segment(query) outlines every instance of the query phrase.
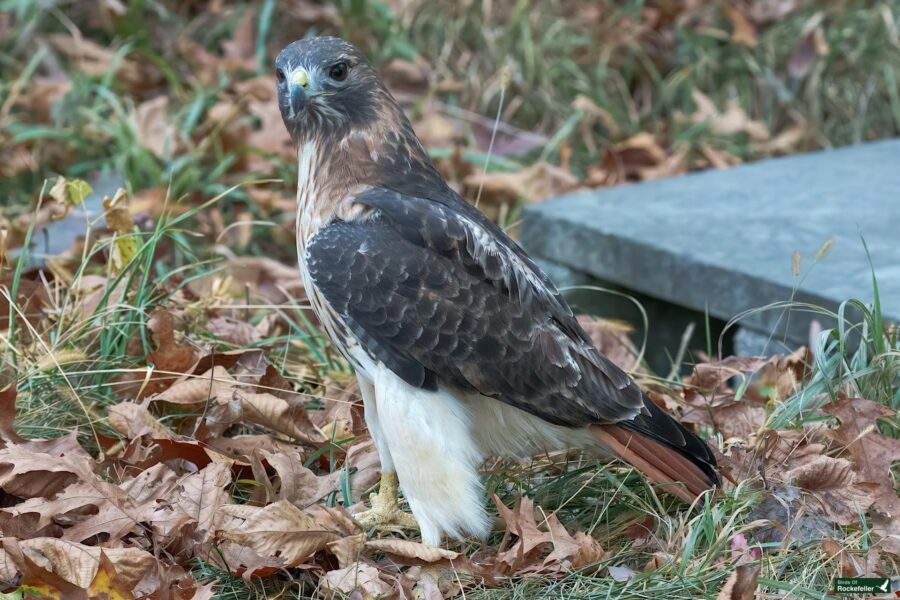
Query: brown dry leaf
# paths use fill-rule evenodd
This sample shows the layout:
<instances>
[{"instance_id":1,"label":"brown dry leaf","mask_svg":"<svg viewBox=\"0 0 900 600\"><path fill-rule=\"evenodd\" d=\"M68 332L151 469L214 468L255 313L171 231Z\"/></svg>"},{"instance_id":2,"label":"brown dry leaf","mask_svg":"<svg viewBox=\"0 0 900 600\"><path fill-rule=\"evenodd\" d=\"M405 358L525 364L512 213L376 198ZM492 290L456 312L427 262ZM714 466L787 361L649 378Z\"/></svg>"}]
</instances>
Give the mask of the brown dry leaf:
<instances>
[{"instance_id":1,"label":"brown dry leaf","mask_svg":"<svg viewBox=\"0 0 900 600\"><path fill-rule=\"evenodd\" d=\"M253 129L244 141L247 145L257 148L267 153L286 159L291 158L296 159L293 143L283 123L281 113L276 102L268 101L258 101L250 99L247 103L248 110L258 121L258 126ZM271 167L272 162L256 154L247 158L249 170Z\"/></svg>"},{"instance_id":2,"label":"brown dry leaf","mask_svg":"<svg viewBox=\"0 0 900 600\"><path fill-rule=\"evenodd\" d=\"M340 568L345 568L359 561L362 552L367 539L367 533L363 532L358 534L345 536L338 539L327 544L327 551L333 555L337 560Z\"/></svg>"},{"instance_id":3,"label":"brown dry leaf","mask_svg":"<svg viewBox=\"0 0 900 600\"><path fill-rule=\"evenodd\" d=\"M795 125L785 129L767 141L752 144L754 153L769 155L777 155L793 153L797 152L803 149L803 144L813 135L808 126L800 125Z\"/></svg>"},{"instance_id":4,"label":"brown dry leaf","mask_svg":"<svg viewBox=\"0 0 900 600\"><path fill-rule=\"evenodd\" d=\"M417 564L456 560L460 557L459 553L442 548L429 546L416 541L388 538L384 539L369 540L365 544L366 549L382 552L388 555L394 560L398 560L404 564Z\"/></svg>"},{"instance_id":5,"label":"brown dry leaf","mask_svg":"<svg viewBox=\"0 0 900 600\"><path fill-rule=\"evenodd\" d=\"M716 600L755 600L757 587L757 582L761 567L759 563L751 565L738 565L731 574L718 595Z\"/></svg>"},{"instance_id":6,"label":"brown dry leaf","mask_svg":"<svg viewBox=\"0 0 900 600\"><path fill-rule=\"evenodd\" d=\"M752 23L746 17L739 7L734 4L728 4L723 9L726 16L730 22L732 27L732 32L731 39L735 42L754 49L758 44L756 30Z\"/></svg>"},{"instance_id":7,"label":"brown dry leaf","mask_svg":"<svg viewBox=\"0 0 900 600\"><path fill-rule=\"evenodd\" d=\"M380 461L373 441L371 439L353 444L348 451L346 461L349 468L355 468L356 472L351 478L351 498L360 498L366 490L370 489L380 480Z\"/></svg>"},{"instance_id":8,"label":"brown dry leaf","mask_svg":"<svg viewBox=\"0 0 900 600\"><path fill-rule=\"evenodd\" d=\"M28 518L33 515L38 517L34 523L35 527L42 528L54 522L70 525L84 520L85 515L95 514L112 500L118 501L123 499L123 495L110 484L97 480L77 482L65 488L51 499L39 498L31 498L7 508L0 509L16 519ZM120 521L124 518L124 526L129 529L134 520L123 512L116 521ZM114 528L123 524L110 522L110 527ZM133 509L134 505L126 502L127 508Z\"/></svg>"},{"instance_id":9,"label":"brown dry leaf","mask_svg":"<svg viewBox=\"0 0 900 600\"><path fill-rule=\"evenodd\" d=\"M306 298L302 281L298 270L266 257L236 257L228 261L223 269L214 276L202 277L191 281L187 288L198 297L205 297L210 295L211 290L215 287L221 288L223 283L227 283L228 287L226 291L231 297L244 299L249 287L251 292L274 305L288 304L293 301L300 305L304 304Z\"/></svg>"},{"instance_id":10,"label":"brown dry leaf","mask_svg":"<svg viewBox=\"0 0 900 600\"><path fill-rule=\"evenodd\" d=\"M66 489L60 496L70 498L77 502L96 507L86 518L73 519L75 524L64 532L64 538L76 542L81 542L100 536L105 536L116 541L132 531L141 531L144 523L150 521L151 505L137 506L120 487L95 479L94 480L77 483Z\"/></svg>"},{"instance_id":11,"label":"brown dry leaf","mask_svg":"<svg viewBox=\"0 0 900 600\"><path fill-rule=\"evenodd\" d=\"M136 505L141 505L152 502L159 498L166 498L178 483L178 476L173 470L163 463L158 463L146 469L138 472L135 476L123 479L119 484L122 490L129 495Z\"/></svg>"},{"instance_id":12,"label":"brown dry leaf","mask_svg":"<svg viewBox=\"0 0 900 600\"><path fill-rule=\"evenodd\" d=\"M893 489L891 471L892 463L900 461L900 440L882 436L877 429L876 421L880 418L890 418L896 415L894 411L876 402L859 398L842 398L837 402L824 407L824 412L839 419L840 427L829 431L827 435L840 445L841 449L849 452L859 481L878 485L875 500L875 507L884 512L888 512L889 505L897 500Z\"/></svg>"},{"instance_id":13,"label":"brown dry leaf","mask_svg":"<svg viewBox=\"0 0 900 600\"><path fill-rule=\"evenodd\" d=\"M15 432L14 425L16 406L17 391L16 382L14 381L4 386L0 391L0 447L4 442L21 443L26 441Z\"/></svg>"},{"instance_id":14,"label":"brown dry leaf","mask_svg":"<svg viewBox=\"0 0 900 600\"><path fill-rule=\"evenodd\" d=\"M88 456L74 453L60 456L30 449L27 444L9 444L0 450L0 487L7 493L20 498L51 497L80 478L93 478L94 465Z\"/></svg>"},{"instance_id":15,"label":"brown dry leaf","mask_svg":"<svg viewBox=\"0 0 900 600\"><path fill-rule=\"evenodd\" d=\"M318 476L309 469L305 467L303 457L297 452L281 452L277 453L261 451L261 454L269 465L276 471L280 485L277 492L274 496L276 500L286 500L301 508L305 508L317 502L340 487L340 469L324 476Z\"/></svg>"},{"instance_id":16,"label":"brown dry leaf","mask_svg":"<svg viewBox=\"0 0 900 600\"><path fill-rule=\"evenodd\" d=\"M585 184L590 187L612 186L632 181L650 180L673 176L685 172L687 167L685 160L686 155L684 149L671 155L662 147L655 136L647 132L641 132L608 148L604 153L600 164L589 168Z\"/></svg>"},{"instance_id":17,"label":"brown dry leaf","mask_svg":"<svg viewBox=\"0 0 900 600\"><path fill-rule=\"evenodd\" d=\"M156 309L150 316L147 327L155 336L157 343L157 350L148 354L148 359L157 369L167 375L172 374L168 377L163 377L155 381L151 391L161 391L167 388L177 376L177 374L186 373L195 362L194 351L190 348L177 344L175 338L175 319L171 312L164 309Z\"/></svg>"},{"instance_id":18,"label":"brown dry leaf","mask_svg":"<svg viewBox=\"0 0 900 600\"><path fill-rule=\"evenodd\" d=\"M207 331L220 340L242 347L249 346L262 340L263 336L258 329L248 322L225 316L219 316L211 319L207 322Z\"/></svg>"},{"instance_id":19,"label":"brown dry leaf","mask_svg":"<svg viewBox=\"0 0 900 600\"><path fill-rule=\"evenodd\" d=\"M101 598L104 600L133 600L134 597L130 589L120 578L114 566L106 554L101 550L97 572L87 588L87 593L89 598Z\"/></svg>"},{"instance_id":20,"label":"brown dry leaf","mask_svg":"<svg viewBox=\"0 0 900 600\"><path fill-rule=\"evenodd\" d=\"M14 542L11 538L5 538L4 543L10 555L14 550L18 555L16 561L20 566L21 576L17 582L28 588L28 600L57 600L63 598L67 600L88 600L86 591L49 570L35 563L30 556L24 555L19 549L7 544L7 540Z\"/></svg>"},{"instance_id":21,"label":"brown dry leaf","mask_svg":"<svg viewBox=\"0 0 900 600\"><path fill-rule=\"evenodd\" d=\"M463 141L465 136L459 121L453 120L442 114L434 111L429 111L413 124L415 132L426 148L451 148Z\"/></svg>"},{"instance_id":22,"label":"brown dry leaf","mask_svg":"<svg viewBox=\"0 0 900 600\"><path fill-rule=\"evenodd\" d=\"M64 73L54 73L51 77L39 76L34 78L29 85L27 90L17 99L16 104L28 111L33 117L36 122L47 125L51 123L53 106L63 98L72 88L71 82Z\"/></svg>"},{"instance_id":23,"label":"brown dry leaf","mask_svg":"<svg viewBox=\"0 0 900 600\"><path fill-rule=\"evenodd\" d=\"M497 551L492 570L498 574L513 575L536 573L549 577L562 576L570 572L576 564L580 567L602 559L606 555L600 545L587 536L573 538L561 524L555 514L551 514L538 525L536 521L533 502L525 496L521 496L513 510L506 507L497 497L492 496L501 517L506 522L507 532ZM518 539L510 546L506 546L511 535L515 535Z\"/></svg>"},{"instance_id":24,"label":"brown dry leaf","mask_svg":"<svg viewBox=\"0 0 900 600\"><path fill-rule=\"evenodd\" d=\"M858 522L860 517L874 501L873 492L874 484L857 482L849 461L825 456L820 456L811 461L787 472L786 477L802 489L813 495L818 501L821 508L832 520L841 525L850 525Z\"/></svg>"},{"instance_id":25,"label":"brown dry leaf","mask_svg":"<svg viewBox=\"0 0 900 600\"><path fill-rule=\"evenodd\" d=\"M822 540L821 544L827 561L838 560L840 565L841 577L857 577L865 575L864 570L856 561L836 540L830 538Z\"/></svg>"},{"instance_id":26,"label":"brown dry leaf","mask_svg":"<svg viewBox=\"0 0 900 600\"><path fill-rule=\"evenodd\" d=\"M705 406L689 406L685 408L680 420L685 423L705 425L709 425L721 433L726 440L735 439L744 440L762 430L767 420L767 412L763 406L752 403L749 399L738 402L730 402L718 405L713 408Z\"/></svg>"},{"instance_id":27,"label":"brown dry leaf","mask_svg":"<svg viewBox=\"0 0 900 600\"><path fill-rule=\"evenodd\" d=\"M164 402L177 405L187 406L206 403L211 400L221 399L230 400L238 383L228 372L224 367L216 365L213 369L198 376L185 377L164 391L150 398L149 402Z\"/></svg>"},{"instance_id":28,"label":"brown dry leaf","mask_svg":"<svg viewBox=\"0 0 900 600\"><path fill-rule=\"evenodd\" d=\"M324 442L327 438L313 425L300 402L287 400L268 393L250 393L236 390L236 395L242 402L244 420L264 426L272 430L289 436L304 443L317 444Z\"/></svg>"},{"instance_id":29,"label":"brown dry leaf","mask_svg":"<svg viewBox=\"0 0 900 600\"><path fill-rule=\"evenodd\" d=\"M52 538L38 538L22 541L9 541L8 537L4 542L4 547L8 549L8 544L15 544L18 550L40 567L59 576L66 581L82 589L87 588L95 578L100 567L101 554L105 554L122 585L131 590L158 564L157 559L147 552L136 548L100 548ZM15 551L12 555L15 562ZM16 565L21 569L24 565Z\"/></svg>"},{"instance_id":30,"label":"brown dry leaf","mask_svg":"<svg viewBox=\"0 0 900 600\"><path fill-rule=\"evenodd\" d=\"M124 402L107 408L108 420L115 429L124 436L130 439L134 439L147 435L162 439L171 439L175 437L174 433L158 421L143 405L130 402Z\"/></svg>"},{"instance_id":31,"label":"brown dry leaf","mask_svg":"<svg viewBox=\"0 0 900 600\"><path fill-rule=\"evenodd\" d=\"M175 127L168 119L168 96L162 95L146 101L137 106L133 119L136 140L159 158L164 160L167 156L167 149L170 154L175 150L174 146L176 131Z\"/></svg>"},{"instance_id":32,"label":"brown dry leaf","mask_svg":"<svg viewBox=\"0 0 900 600\"><path fill-rule=\"evenodd\" d=\"M225 489L231 482L231 474L228 466L223 463L215 462L208 465L199 472L186 476L180 483L177 503L181 510L197 523L197 531L200 541L206 541L212 534L217 522L216 518L219 508L230 498Z\"/></svg>"},{"instance_id":33,"label":"brown dry leaf","mask_svg":"<svg viewBox=\"0 0 900 600\"><path fill-rule=\"evenodd\" d=\"M522 199L528 202L540 201L574 191L579 187L578 177L563 169L544 162L539 162L515 172L475 173L465 178L464 183L475 191L483 184L481 202L489 201L497 203L512 202Z\"/></svg>"},{"instance_id":34,"label":"brown dry leaf","mask_svg":"<svg viewBox=\"0 0 900 600\"><path fill-rule=\"evenodd\" d=\"M752 142L761 142L770 139L770 133L767 126L763 122L751 119L735 100L730 100L727 104L724 112L719 111L711 99L695 88L692 93L692 97L696 106L695 112L690 115L690 121L699 124L708 123L714 132L725 135L731 135L739 133L746 133Z\"/></svg>"},{"instance_id":35,"label":"brown dry leaf","mask_svg":"<svg viewBox=\"0 0 900 600\"><path fill-rule=\"evenodd\" d=\"M347 567L326 572L320 581L323 589L327 592L350 595L351 600L357 593L359 598L385 598L390 597L393 589L391 585L381 579L381 571L374 566L366 563L358 562Z\"/></svg>"},{"instance_id":36,"label":"brown dry leaf","mask_svg":"<svg viewBox=\"0 0 900 600\"><path fill-rule=\"evenodd\" d=\"M254 453L262 451L271 452L281 452L292 453L300 450L297 445L284 441L275 439L270 435L240 435L232 437L224 437L211 439L206 442L208 447L230 458L249 463Z\"/></svg>"},{"instance_id":37,"label":"brown dry leaf","mask_svg":"<svg viewBox=\"0 0 900 600\"><path fill-rule=\"evenodd\" d=\"M224 505L219 509L225 518L219 533L222 538L249 548L263 557L280 557L290 566L295 566L306 561L315 553L325 548L328 543L338 539L338 534L331 530L325 529L310 516L289 502L281 500L261 508L248 506L232 505Z\"/></svg>"},{"instance_id":38,"label":"brown dry leaf","mask_svg":"<svg viewBox=\"0 0 900 600\"><path fill-rule=\"evenodd\" d=\"M638 362L639 356L638 349L630 337L634 330L631 325L622 321L598 318L587 315L578 315L577 318L579 323L588 334L598 350L620 368L631 373L647 373L646 369Z\"/></svg>"},{"instance_id":39,"label":"brown dry leaf","mask_svg":"<svg viewBox=\"0 0 900 600\"><path fill-rule=\"evenodd\" d=\"M862 399L841 398L838 403L827 405L824 411L840 420L840 427L828 432L829 436L851 455L858 481L874 484L873 527L881 538L881 544L884 549L896 555L900 555L900 521L897 517L900 512L900 499L894 490L891 469L892 463L900 460L900 440L882 436L877 429L876 421L880 418L890 418L896 415L894 411L873 401Z\"/></svg>"}]
</instances>

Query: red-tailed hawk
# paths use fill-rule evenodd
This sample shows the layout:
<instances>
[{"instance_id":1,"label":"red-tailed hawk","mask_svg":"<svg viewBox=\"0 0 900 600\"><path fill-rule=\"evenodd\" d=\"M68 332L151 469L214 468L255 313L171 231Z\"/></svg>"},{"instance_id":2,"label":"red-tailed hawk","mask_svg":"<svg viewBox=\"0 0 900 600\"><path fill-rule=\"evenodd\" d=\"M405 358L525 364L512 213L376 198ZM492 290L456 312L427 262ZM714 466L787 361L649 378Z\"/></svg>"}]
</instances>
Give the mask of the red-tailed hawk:
<instances>
[{"instance_id":1,"label":"red-tailed hawk","mask_svg":"<svg viewBox=\"0 0 900 600\"><path fill-rule=\"evenodd\" d=\"M356 369L369 427L379 454L383 473L381 491L372 497L372 509L358 516L365 524L415 524L397 505L398 479L426 544L438 545L444 535L486 537L489 527L478 468L487 455L527 457L539 452L575 448L620 456L675 494L689 501L718 483L714 458L707 446L657 407L625 373L600 354L550 280L503 231L450 188L433 165L402 110L357 48L338 38L323 37L293 42L276 59L279 106L286 126L297 147L299 163L297 242L300 268L310 302L331 339Z\"/></svg>"}]
</instances>

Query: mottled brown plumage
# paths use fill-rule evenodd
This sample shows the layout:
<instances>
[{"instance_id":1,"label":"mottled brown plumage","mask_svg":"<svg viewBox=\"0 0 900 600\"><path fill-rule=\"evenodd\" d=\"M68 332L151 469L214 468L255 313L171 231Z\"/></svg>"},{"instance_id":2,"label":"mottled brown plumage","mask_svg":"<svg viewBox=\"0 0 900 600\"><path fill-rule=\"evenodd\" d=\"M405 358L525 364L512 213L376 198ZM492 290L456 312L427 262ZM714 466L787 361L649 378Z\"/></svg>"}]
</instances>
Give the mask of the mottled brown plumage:
<instances>
[{"instance_id":1,"label":"mottled brown plumage","mask_svg":"<svg viewBox=\"0 0 900 600\"><path fill-rule=\"evenodd\" d=\"M328 334L357 369L366 402L367 417L386 472L395 467L427 541L436 543L442 531L484 533L483 507L470 497L481 488L470 476L481 457L499 448L512 454L544 448L602 444L661 482L682 481L688 490L672 490L687 500L716 483L715 461L707 446L654 405L628 376L598 352L551 281L504 232L446 185L427 155L405 115L357 49L338 38L318 38L292 43L278 56L279 100L284 120L298 148L298 253L308 295ZM465 508L448 506L428 489L455 479ZM413 453L386 433L410 434L434 427L434 433L420 439ZM410 416L407 430L401 422L405 410ZM447 423L430 423L441 413ZM389 423L378 414L394 414ZM447 476L428 475L446 469ZM400 415L394 412L400 395Z\"/></svg>"}]
</instances>

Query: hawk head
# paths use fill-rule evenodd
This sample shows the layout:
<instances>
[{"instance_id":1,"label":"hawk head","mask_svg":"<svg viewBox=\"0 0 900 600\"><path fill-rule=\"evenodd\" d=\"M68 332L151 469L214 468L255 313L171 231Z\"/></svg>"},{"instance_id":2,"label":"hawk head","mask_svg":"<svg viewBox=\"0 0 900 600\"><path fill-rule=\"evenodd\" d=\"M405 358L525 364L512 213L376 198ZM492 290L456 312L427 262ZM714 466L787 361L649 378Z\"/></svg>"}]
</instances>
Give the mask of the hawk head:
<instances>
[{"instance_id":1,"label":"hawk head","mask_svg":"<svg viewBox=\"0 0 900 600\"><path fill-rule=\"evenodd\" d=\"M286 126L295 142L305 141L319 137L339 135L353 128L363 126L377 118L379 101L386 93L374 70L357 48L348 42L336 37L316 37L293 42L280 52L275 62L279 106Z\"/></svg>"}]
</instances>

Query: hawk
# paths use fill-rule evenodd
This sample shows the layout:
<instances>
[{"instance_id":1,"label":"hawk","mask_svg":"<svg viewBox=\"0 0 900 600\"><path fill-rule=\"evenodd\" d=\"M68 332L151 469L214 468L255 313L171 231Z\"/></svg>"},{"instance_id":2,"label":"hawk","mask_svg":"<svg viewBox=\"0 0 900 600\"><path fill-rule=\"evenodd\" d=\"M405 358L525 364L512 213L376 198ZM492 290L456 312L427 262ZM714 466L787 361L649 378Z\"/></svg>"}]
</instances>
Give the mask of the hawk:
<instances>
[{"instance_id":1,"label":"hawk","mask_svg":"<svg viewBox=\"0 0 900 600\"><path fill-rule=\"evenodd\" d=\"M311 306L331 340L356 370L366 419L382 465L380 492L371 496L371 509L356 516L365 525L419 526L424 543L439 545L444 535L485 537L490 530L478 468L487 456L529 457L539 452L576 448L603 455L616 454L688 502L717 484L716 460L707 446L649 400L635 382L597 350L551 281L511 238L446 184L424 149L403 111L356 46L334 36L293 41L275 59L279 108L298 152L297 245L300 268ZM398 484L413 514L399 511Z\"/></svg>"}]
</instances>

